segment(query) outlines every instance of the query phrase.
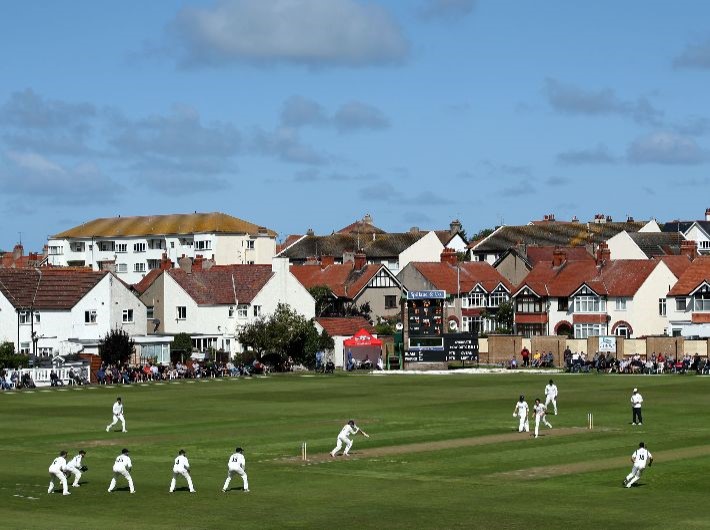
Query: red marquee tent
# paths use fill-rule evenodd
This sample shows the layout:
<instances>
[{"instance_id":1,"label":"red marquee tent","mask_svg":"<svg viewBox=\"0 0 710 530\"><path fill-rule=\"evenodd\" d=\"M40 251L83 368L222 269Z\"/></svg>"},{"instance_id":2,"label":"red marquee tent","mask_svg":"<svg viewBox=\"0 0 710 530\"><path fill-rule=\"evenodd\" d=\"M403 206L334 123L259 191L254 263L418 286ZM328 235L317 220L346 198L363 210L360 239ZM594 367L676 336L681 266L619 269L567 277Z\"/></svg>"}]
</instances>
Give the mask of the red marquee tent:
<instances>
[{"instance_id":1,"label":"red marquee tent","mask_svg":"<svg viewBox=\"0 0 710 530\"><path fill-rule=\"evenodd\" d=\"M361 361L368 359L375 364L382 350L382 341L373 336L364 329L360 329L354 336L343 341L347 361L347 352L351 352L353 358Z\"/></svg>"}]
</instances>

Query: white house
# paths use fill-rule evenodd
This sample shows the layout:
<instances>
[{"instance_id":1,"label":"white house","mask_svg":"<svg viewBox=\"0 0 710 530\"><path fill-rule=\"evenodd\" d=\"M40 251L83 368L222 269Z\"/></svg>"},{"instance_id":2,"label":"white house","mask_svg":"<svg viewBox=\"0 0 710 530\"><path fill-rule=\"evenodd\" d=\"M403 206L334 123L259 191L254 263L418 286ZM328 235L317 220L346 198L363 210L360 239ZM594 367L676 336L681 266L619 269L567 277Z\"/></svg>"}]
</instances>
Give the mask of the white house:
<instances>
[{"instance_id":1,"label":"white house","mask_svg":"<svg viewBox=\"0 0 710 530\"><path fill-rule=\"evenodd\" d=\"M645 230L647 231L630 232L623 231L607 240L608 248L615 259L626 259L645 260L653 257L667 255L676 255L680 253L680 246L685 239L682 234L675 232L669 232L653 231Z\"/></svg>"},{"instance_id":2,"label":"white house","mask_svg":"<svg viewBox=\"0 0 710 530\"><path fill-rule=\"evenodd\" d=\"M710 338L710 257L697 257L680 277L668 294L668 299L666 303L668 324L667 334L673 336Z\"/></svg>"},{"instance_id":3,"label":"white house","mask_svg":"<svg viewBox=\"0 0 710 530\"><path fill-rule=\"evenodd\" d=\"M51 268L33 268L29 269L0 269L0 340L14 343L16 351L46 356L80 352L98 353L97 348L98 343L111 329L122 329L132 336L144 335L146 327L146 307L131 291L127 286L111 273L103 271Z\"/></svg>"},{"instance_id":4,"label":"white house","mask_svg":"<svg viewBox=\"0 0 710 530\"><path fill-rule=\"evenodd\" d=\"M274 258L271 265L213 265L198 259L188 265L181 263L181 267L154 271L134 287L148 308L149 316L148 328L149 333L174 335L180 333L187 333L192 337L193 348L201 352L212 349L228 352L233 355L242 351L241 345L237 342L237 335L240 329L260 317L273 313L280 302L286 304L308 319L315 317L315 302L311 295L289 271L289 260L284 258Z\"/></svg>"},{"instance_id":5,"label":"white house","mask_svg":"<svg viewBox=\"0 0 710 530\"><path fill-rule=\"evenodd\" d=\"M87 266L95 270L109 270L117 273L123 281L133 284L139 281L151 270L159 268L161 259L164 254L174 263L182 256L193 257L200 255L213 260L218 264L269 264L276 251L276 232L223 213L196 213L188 214L103 218L93 220L55 235L48 239L48 264L62 266Z\"/></svg>"}]
</instances>

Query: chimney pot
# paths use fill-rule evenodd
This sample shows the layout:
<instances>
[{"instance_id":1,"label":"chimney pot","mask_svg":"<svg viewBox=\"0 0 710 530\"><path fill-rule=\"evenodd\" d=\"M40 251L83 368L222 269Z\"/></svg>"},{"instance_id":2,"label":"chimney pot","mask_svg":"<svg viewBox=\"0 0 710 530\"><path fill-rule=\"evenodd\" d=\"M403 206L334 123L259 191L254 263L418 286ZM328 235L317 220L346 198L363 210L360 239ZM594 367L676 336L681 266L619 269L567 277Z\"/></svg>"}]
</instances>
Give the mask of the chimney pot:
<instances>
[{"instance_id":1,"label":"chimney pot","mask_svg":"<svg viewBox=\"0 0 710 530\"><path fill-rule=\"evenodd\" d=\"M455 250L450 248L444 248L441 253L440 257L442 263L447 263L451 265L456 265L458 260L457 254Z\"/></svg>"},{"instance_id":2,"label":"chimney pot","mask_svg":"<svg viewBox=\"0 0 710 530\"><path fill-rule=\"evenodd\" d=\"M356 253L354 257L354 269L359 270L363 269L365 266L367 262L366 260L366 256L364 252L360 251L360 252Z\"/></svg>"}]
</instances>

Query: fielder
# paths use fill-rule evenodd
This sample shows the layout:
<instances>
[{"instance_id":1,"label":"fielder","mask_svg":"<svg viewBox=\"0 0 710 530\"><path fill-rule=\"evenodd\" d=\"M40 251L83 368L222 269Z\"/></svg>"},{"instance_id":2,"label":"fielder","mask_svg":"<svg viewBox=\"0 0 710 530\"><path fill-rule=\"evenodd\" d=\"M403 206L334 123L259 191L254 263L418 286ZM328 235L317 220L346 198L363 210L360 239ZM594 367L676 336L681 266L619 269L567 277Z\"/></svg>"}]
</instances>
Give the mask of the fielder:
<instances>
[{"instance_id":1,"label":"fielder","mask_svg":"<svg viewBox=\"0 0 710 530\"><path fill-rule=\"evenodd\" d=\"M67 453L66 451L61 451L58 457L54 459L48 470L49 471L50 481L48 489L48 494L53 493L54 487L54 478L56 477L62 485L63 491L63 495L70 495L65 474L67 467L66 459Z\"/></svg>"},{"instance_id":2,"label":"fielder","mask_svg":"<svg viewBox=\"0 0 710 530\"><path fill-rule=\"evenodd\" d=\"M529 432L529 428L528 413L529 408L527 403L525 400L523 395L520 395L519 399L514 408L513 417L519 417L519 423L518 432Z\"/></svg>"},{"instance_id":3,"label":"fielder","mask_svg":"<svg viewBox=\"0 0 710 530\"><path fill-rule=\"evenodd\" d=\"M237 474L241 476L243 483L243 492L249 492L248 478L245 469L245 458L243 454L243 450L241 447L237 447L234 454L231 455L228 461L228 475L223 486L222 491L224 492L228 491L231 480L234 474Z\"/></svg>"},{"instance_id":4,"label":"fielder","mask_svg":"<svg viewBox=\"0 0 710 530\"><path fill-rule=\"evenodd\" d=\"M118 397L112 408L113 420L111 424L106 427L106 432L109 432L113 426L117 424L120 421L122 425L122 432L127 432L126 427L125 419L124 418L122 401L120 397Z\"/></svg>"},{"instance_id":5,"label":"fielder","mask_svg":"<svg viewBox=\"0 0 710 530\"><path fill-rule=\"evenodd\" d=\"M540 399L536 399L534 407L535 419L535 428L534 437L538 439L539 427L541 420L547 427L551 429L552 425L546 420L546 407L541 403Z\"/></svg>"},{"instance_id":6,"label":"fielder","mask_svg":"<svg viewBox=\"0 0 710 530\"><path fill-rule=\"evenodd\" d=\"M170 485L169 492L173 494L176 484L176 479L178 475L182 475L187 481L190 493L195 493L196 491L194 488L190 473L190 467L188 459L185 455L185 451L181 448L174 462L172 479Z\"/></svg>"},{"instance_id":7,"label":"fielder","mask_svg":"<svg viewBox=\"0 0 710 530\"><path fill-rule=\"evenodd\" d=\"M551 402L554 409L554 415L557 415L557 408L556 399L558 394L558 390L552 379L550 379L548 384L545 388L545 394L546 398L544 406L547 408Z\"/></svg>"},{"instance_id":8,"label":"fielder","mask_svg":"<svg viewBox=\"0 0 710 530\"><path fill-rule=\"evenodd\" d=\"M342 428L337 438L337 443L335 448L330 453L332 457L336 457L337 454L345 443L345 448L342 454L347 457L352 446L353 442L350 438L351 435L355 435L360 431L364 436L369 438L369 435L356 426L354 420L349 420L347 424Z\"/></svg>"},{"instance_id":9,"label":"fielder","mask_svg":"<svg viewBox=\"0 0 710 530\"><path fill-rule=\"evenodd\" d=\"M632 408L632 425L642 425L642 409L643 398L641 394L639 393L637 388L634 388L632 395L630 400Z\"/></svg>"},{"instance_id":10,"label":"fielder","mask_svg":"<svg viewBox=\"0 0 710 530\"><path fill-rule=\"evenodd\" d=\"M84 450L80 450L78 454L70 460L67 466L67 472L73 474L74 476L72 487L80 487L79 481L84 471L89 470L82 464L82 460L86 453Z\"/></svg>"},{"instance_id":11,"label":"fielder","mask_svg":"<svg viewBox=\"0 0 710 530\"><path fill-rule=\"evenodd\" d=\"M112 492L116 486L117 478L122 475L128 481L130 493L135 493L134 485L130 473L132 466L132 461L128 455L129 451L128 449L124 448L119 456L115 460L113 467L113 477L107 492Z\"/></svg>"},{"instance_id":12,"label":"fielder","mask_svg":"<svg viewBox=\"0 0 710 530\"><path fill-rule=\"evenodd\" d=\"M631 472L626 477L623 482L623 483L626 488L630 488L633 484L639 480L643 471L647 466L651 466L653 461L653 456L645 447L644 442L640 442L639 447L633 454L631 458L633 465Z\"/></svg>"}]
</instances>

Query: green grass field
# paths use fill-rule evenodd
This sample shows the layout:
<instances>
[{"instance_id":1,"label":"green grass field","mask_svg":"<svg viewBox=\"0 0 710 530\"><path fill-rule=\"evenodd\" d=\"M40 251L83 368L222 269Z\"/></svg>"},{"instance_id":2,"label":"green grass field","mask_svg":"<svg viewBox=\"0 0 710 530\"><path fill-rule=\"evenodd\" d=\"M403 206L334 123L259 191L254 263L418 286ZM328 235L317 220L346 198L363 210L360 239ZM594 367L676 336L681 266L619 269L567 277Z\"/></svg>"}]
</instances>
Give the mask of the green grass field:
<instances>
[{"instance_id":1,"label":"green grass field","mask_svg":"<svg viewBox=\"0 0 710 530\"><path fill-rule=\"evenodd\" d=\"M640 376L554 375L560 391L558 416L548 416L555 428L537 440L517 433L512 412L517 396L523 392L530 402L541 396L549 376L518 373L502 375L353 375L317 376L288 375L263 378L20 392L0 394L0 521L5 528L399 528L659 528L709 528L707 474L710 469L710 379L692 376ZM85 462L89 470L71 496L47 495L48 466L61 448L73 455L82 447L88 451ZM251 492L221 492L228 458L236 445L244 446ZM131 496L123 482L115 493L107 494L113 460L124 446L130 449L137 493ZM623 489L621 482L630 469L630 455L642 439L654 454L655 462L633 489ZM372 436L356 436L350 459L328 457L341 427L351 417ZM188 494L185 482L178 481L178 492L168 494L173 459L180 448L187 450L197 494ZM111 416L111 406L118 394L124 399L128 433L103 431ZM643 427L631 427L629 398L633 386L638 386L645 399ZM300 446L308 441L310 463L300 461ZM594 414L595 430L585 429L588 411ZM239 477L233 478L232 487L242 486Z\"/></svg>"}]
</instances>

